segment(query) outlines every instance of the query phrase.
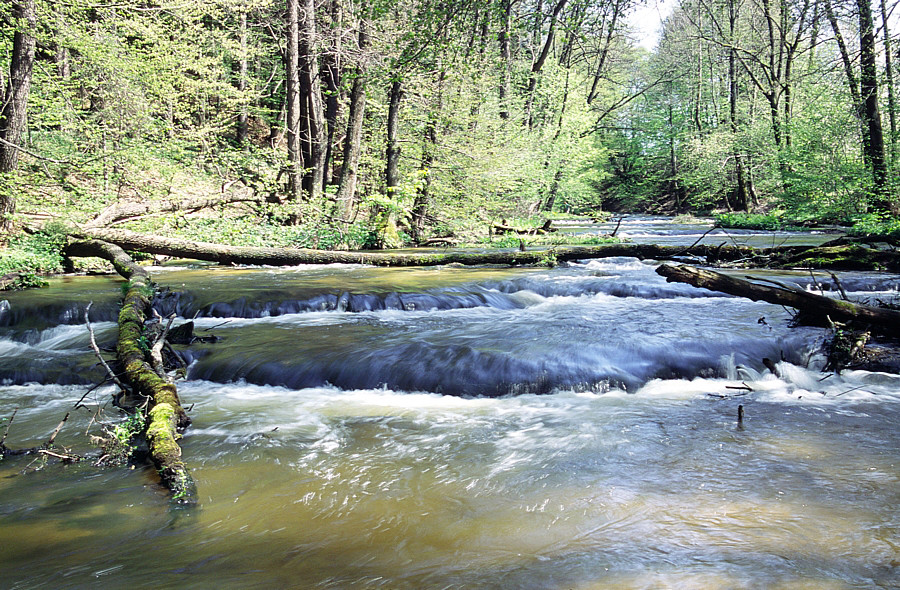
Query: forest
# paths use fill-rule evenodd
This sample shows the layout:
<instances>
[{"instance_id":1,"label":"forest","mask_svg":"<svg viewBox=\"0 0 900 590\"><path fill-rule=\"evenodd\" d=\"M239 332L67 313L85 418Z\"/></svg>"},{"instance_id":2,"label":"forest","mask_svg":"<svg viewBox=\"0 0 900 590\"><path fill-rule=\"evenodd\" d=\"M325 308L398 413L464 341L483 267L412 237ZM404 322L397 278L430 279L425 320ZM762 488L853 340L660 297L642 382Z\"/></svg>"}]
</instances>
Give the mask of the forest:
<instances>
[{"instance_id":1,"label":"forest","mask_svg":"<svg viewBox=\"0 0 900 590\"><path fill-rule=\"evenodd\" d=\"M665 20L655 49L644 50L630 29L634 0L374 0L288 0L225 0L107 4L26 0L5 6L2 21L4 103L0 120L0 214L10 245L0 270L53 270L54 261L10 253L18 246L40 253L76 225L127 227L145 232L227 244L352 249L422 244L435 237L470 242L489 239L489 227L505 221L537 225L555 215L600 216L609 211L721 214L721 222L779 227L826 222L854 226L856 233L890 235L897 230L897 110L894 75L897 53L895 5L861 0L684 0ZM45 228L39 246L33 246L35 228Z\"/></svg>"}]
</instances>

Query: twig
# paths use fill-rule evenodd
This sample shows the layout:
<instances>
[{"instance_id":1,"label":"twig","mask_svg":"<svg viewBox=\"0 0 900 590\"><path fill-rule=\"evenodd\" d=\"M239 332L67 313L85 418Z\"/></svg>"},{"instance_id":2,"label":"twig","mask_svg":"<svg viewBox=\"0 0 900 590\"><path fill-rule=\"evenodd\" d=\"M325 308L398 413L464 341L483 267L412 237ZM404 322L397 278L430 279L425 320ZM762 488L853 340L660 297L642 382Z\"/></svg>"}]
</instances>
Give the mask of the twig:
<instances>
[{"instance_id":1,"label":"twig","mask_svg":"<svg viewBox=\"0 0 900 590\"><path fill-rule=\"evenodd\" d=\"M19 408L15 408L12 414L8 420L7 426L4 433L2 438L0 438L0 448L3 448L5 441L7 437L12 423Z\"/></svg>"},{"instance_id":2,"label":"twig","mask_svg":"<svg viewBox=\"0 0 900 590\"><path fill-rule=\"evenodd\" d=\"M690 246L686 248L680 252L673 255L673 257L682 255L688 252L693 248L699 244L707 235L716 229L719 229L715 226L714 226L708 230L703 234ZM615 232L611 235L615 236Z\"/></svg>"},{"instance_id":3,"label":"twig","mask_svg":"<svg viewBox=\"0 0 900 590\"><path fill-rule=\"evenodd\" d=\"M0 137L0 143L22 152L39 160L56 164L68 165L73 163L71 161L54 159L42 156L23 147L14 143L8 141Z\"/></svg>"},{"instance_id":4,"label":"twig","mask_svg":"<svg viewBox=\"0 0 900 590\"><path fill-rule=\"evenodd\" d=\"M112 380L109 375L100 382L92 386L91 386L75 405L74 404L73 409L78 409L81 407L87 407L82 405L82 403L86 397L100 387L106 384Z\"/></svg>"},{"instance_id":5,"label":"twig","mask_svg":"<svg viewBox=\"0 0 900 590\"><path fill-rule=\"evenodd\" d=\"M751 387L744 382L742 380L742 385L740 386L726 386L725 388L727 389L742 390L750 392L754 391Z\"/></svg>"},{"instance_id":6,"label":"twig","mask_svg":"<svg viewBox=\"0 0 900 590\"><path fill-rule=\"evenodd\" d=\"M91 300L86 307L84 315L85 319L85 323L89 332L91 346L96 356L107 372L109 378L123 391L127 391L128 390L125 385L121 382L102 356L99 348L96 342L94 332L89 320L89 311L93 303Z\"/></svg>"},{"instance_id":7,"label":"twig","mask_svg":"<svg viewBox=\"0 0 900 590\"><path fill-rule=\"evenodd\" d=\"M859 387L852 388L850 389L835 395L835 397L841 396L847 393L849 393L861 389L866 386L857 386ZM875 394L871 392L865 392L867 393L871 393L872 395L876 395Z\"/></svg>"},{"instance_id":8,"label":"twig","mask_svg":"<svg viewBox=\"0 0 900 590\"><path fill-rule=\"evenodd\" d=\"M203 331L209 331L225 325L231 322L233 320L228 320L214 326L208 328L204 328Z\"/></svg>"},{"instance_id":9,"label":"twig","mask_svg":"<svg viewBox=\"0 0 900 590\"><path fill-rule=\"evenodd\" d=\"M82 457L75 455L60 454L46 449L40 449L37 453L50 456L60 459L64 461L79 461Z\"/></svg>"},{"instance_id":10,"label":"twig","mask_svg":"<svg viewBox=\"0 0 900 590\"><path fill-rule=\"evenodd\" d=\"M809 269L809 273L815 287L824 297L824 291L820 285L819 284L812 270L813 269Z\"/></svg>"},{"instance_id":11,"label":"twig","mask_svg":"<svg viewBox=\"0 0 900 590\"><path fill-rule=\"evenodd\" d=\"M71 413L67 412L63 419L56 428L47 442L43 447L51 447L54 442L56 437L68 419L70 414Z\"/></svg>"},{"instance_id":12,"label":"twig","mask_svg":"<svg viewBox=\"0 0 900 590\"><path fill-rule=\"evenodd\" d=\"M610 235L611 237L615 237L624 218L624 216L620 216L618 220L615 228L611 234Z\"/></svg>"},{"instance_id":13,"label":"twig","mask_svg":"<svg viewBox=\"0 0 900 590\"><path fill-rule=\"evenodd\" d=\"M840 293L843 300L848 301L850 300L841 282L834 272L830 272L831 277L838 288Z\"/></svg>"}]
</instances>

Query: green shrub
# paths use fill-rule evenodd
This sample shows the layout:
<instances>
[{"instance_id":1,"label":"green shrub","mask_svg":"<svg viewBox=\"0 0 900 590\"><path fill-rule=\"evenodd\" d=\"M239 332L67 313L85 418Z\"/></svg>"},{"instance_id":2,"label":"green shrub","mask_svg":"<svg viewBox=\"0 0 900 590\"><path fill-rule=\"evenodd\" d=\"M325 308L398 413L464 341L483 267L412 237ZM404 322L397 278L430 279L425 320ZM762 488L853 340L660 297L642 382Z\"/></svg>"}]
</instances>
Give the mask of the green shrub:
<instances>
[{"instance_id":1,"label":"green shrub","mask_svg":"<svg viewBox=\"0 0 900 590\"><path fill-rule=\"evenodd\" d=\"M59 224L48 224L42 231L32 234L23 234L13 237L5 250L0 251L0 275L16 272L23 273L16 288L23 288L35 286L43 286L45 283L35 275L62 272L62 250L66 243L66 228Z\"/></svg>"},{"instance_id":2,"label":"green shrub","mask_svg":"<svg viewBox=\"0 0 900 590\"><path fill-rule=\"evenodd\" d=\"M742 213L724 213L715 215L715 222L718 227L741 229L751 229L773 231L801 231L807 229L793 224L796 220L787 218L780 212L764 214Z\"/></svg>"},{"instance_id":3,"label":"green shrub","mask_svg":"<svg viewBox=\"0 0 900 590\"><path fill-rule=\"evenodd\" d=\"M869 214L857 217L854 221L854 225L848 229L848 235L860 237L869 237L880 238L892 242L896 242L900 241L900 220L892 218L885 214L879 214Z\"/></svg>"}]
</instances>

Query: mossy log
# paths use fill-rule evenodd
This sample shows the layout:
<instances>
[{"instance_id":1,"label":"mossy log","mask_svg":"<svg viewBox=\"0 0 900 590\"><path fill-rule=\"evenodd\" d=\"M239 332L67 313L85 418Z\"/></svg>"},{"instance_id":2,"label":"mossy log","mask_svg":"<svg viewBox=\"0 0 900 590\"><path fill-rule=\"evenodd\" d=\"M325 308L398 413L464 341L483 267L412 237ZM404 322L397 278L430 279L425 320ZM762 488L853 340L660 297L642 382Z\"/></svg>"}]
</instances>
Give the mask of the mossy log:
<instances>
[{"instance_id":1,"label":"mossy log","mask_svg":"<svg viewBox=\"0 0 900 590\"><path fill-rule=\"evenodd\" d=\"M848 270L879 270L900 271L900 256L896 251L864 246L858 243L846 243L848 244L826 245L814 248L800 248L794 247L773 253L771 266L786 268L814 268Z\"/></svg>"},{"instance_id":2,"label":"mossy log","mask_svg":"<svg viewBox=\"0 0 900 590\"><path fill-rule=\"evenodd\" d=\"M818 295L804 290L798 287L770 283L764 284L686 265L661 265L655 271L666 278L667 282L680 282L757 301L764 301L797 309L807 318L815 318L827 325L827 318L835 322L854 322L870 326L873 331L886 335L895 336L900 333L900 311L862 305Z\"/></svg>"},{"instance_id":3,"label":"mossy log","mask_svg":"<svg viewBox=\"0 0 900 590\"><path fill-rule=\"evenodd\" d=\"M190 420L181 405L175 385L157 375L147 361L146 354L147 345L142 339L150 303L148 296L153 292L149 273L142 267L138 265L119 246L99 241L68 249L67 255L85 255L101 257L111 262L119 273L129 281L118 319L117 360L124 370L124 378L136 394L149 399L149 410L146 431L151 457L159 472L163 484L173 492L173 499L180 503L191 504L196 503L196 488L187 468L182 459L182 453L177 441L180 437L179 431L190 425Z\"/></svg>"},{"instance_id":4,"label":"mossy log","mask_svg":"<svg viewBox=\"0 0 900 590\"><path fill-rule=\"evenodd\" d=\"M231 264L247 264L279 266L305 264L353 263L380 266L426 266L450 264L477 265L491 264L506 265L539 264L547 260L548 253L552 253L558 261L611 257L636 257L642 259L665 259L688 255L704 257L716 261L734 261L749 258L758 254L757 250L748 247L699 245L688 248L684 247L629 243L558 247L552 249L528 250L524 252L507 250L406 253L315 250L232 246L142 234L120 229L95 229L75 234L86 241L73 243L68 250L72 255L88 256L93 247L92 239L113 243L125 249L154 254Z\"/></svg>"}]
</instances>

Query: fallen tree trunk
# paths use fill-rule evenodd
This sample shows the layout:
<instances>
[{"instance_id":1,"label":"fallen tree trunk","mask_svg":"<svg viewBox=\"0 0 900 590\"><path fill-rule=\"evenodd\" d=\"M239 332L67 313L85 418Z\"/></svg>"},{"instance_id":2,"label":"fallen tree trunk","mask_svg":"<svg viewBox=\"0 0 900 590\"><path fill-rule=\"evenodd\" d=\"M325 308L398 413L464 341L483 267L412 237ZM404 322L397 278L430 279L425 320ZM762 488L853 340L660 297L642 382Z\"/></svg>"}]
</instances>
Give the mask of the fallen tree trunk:
<instances>
[{"instance_id":1,"label":"fallen tree trunk","mask_svg":"<svg viewBox=\"0 0 900 590\"><path fill-rule=\"evenodd\" d=\"M159 472L163 484L173 492L173 499L180 503L191 504L196 503L196 489L192 478L182 459L182 453L177 441L180 437L179 431L187 427L191 423L180 403L175 385L157 374L149 363L141 340L150 303L149 296L152 292L149 273L142 267L134 263L128 254L116 245L95 241L83 249L90 254L68 253L72 255L87 255L101 257L111 262L119 274L128 280L128 288L123 301L118 320L117 358L124 371L124 377L135 393L150 400L146 431L151 457Z\"/></svg>"},{"instance_id":2,"label":"fallen tree trunk","mask_svg":"<svg viewBox=\"0 0 900 590\"><path fill-rule=\"evenodd\" d=\"M686 265L661 265L655 271L666 278L667 282L680 282L757 301L762 301L794 308L809 318L815 318L827 325L827 318L835 322L854 322L870 325L874 331L887 335L897 335L900 331L900 311L874 307L831 298L808 292L798 287L774 283L764 284Z\"/></svg>"},{"instance_id":3,"label":"fallen tree trunk","mask_svg":"<svg viewBox=\"0 0 900 590\"><path fill-rule=\"evenodd\" d=\"M139 201L123 201L114 203L102 211L93 219L84 224L84 228L98 228L128 221L144 216L176 211L193 212L203 209L227 204L244 202L257 203L266 203L268 198L253 193L235 194L226 194L224 192L220 195L211 197L196 197L179 200Z\"/></svg>"},{"instance_id":4,"label":"fallen tree trunk","mask_svg":"<svg viewBox=\"0 0 900 590\"><path fill-rule=\"evenodd\" d=\"M683 247L628 243L562 247L521 252L504 250L493 251L409 253L335 251L231 246L142 234L120 229L99 228L78 232L73 236L86 239L71 245L68 250L72 255L91 256L92 240L99 240L115 244L122 248L146 253L232 264L248 264L277 266L307 264L350 263L380 266L424 266L448 264L478 265L487 264L517 265L540 264L552 257L559 261L609 257L634 257L642 259L665 259L687 255L700 256L719 261L736 261L757 255L758 251L748 247L699 245L688 248Z\"/></svg>"}]
</instances>

